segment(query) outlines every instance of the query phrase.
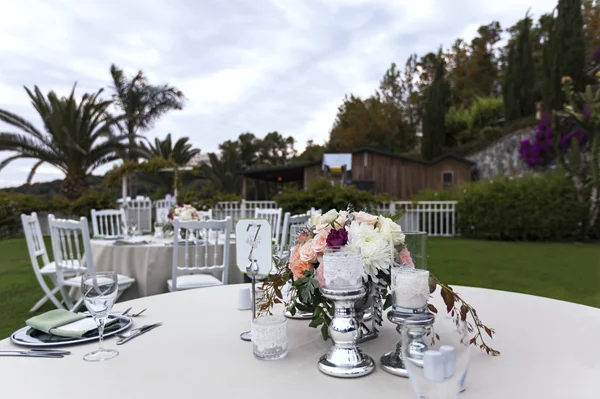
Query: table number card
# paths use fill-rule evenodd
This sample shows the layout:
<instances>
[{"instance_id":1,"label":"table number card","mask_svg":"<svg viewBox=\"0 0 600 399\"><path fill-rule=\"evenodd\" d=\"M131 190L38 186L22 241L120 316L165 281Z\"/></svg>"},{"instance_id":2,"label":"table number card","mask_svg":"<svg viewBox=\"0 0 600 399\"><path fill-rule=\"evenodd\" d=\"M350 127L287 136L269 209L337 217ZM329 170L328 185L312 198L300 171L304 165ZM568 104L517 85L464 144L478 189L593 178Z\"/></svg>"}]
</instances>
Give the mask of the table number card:
<instances>
[{"instance_id":1,"label":"table number card","mask_svg":"<svg viewBox=\"0 0 600 399\"><path fill-rule=\"evenodd\" d=\"M236 225L236 245L237 265L241 272L245 274L250 259L255 259L259 269L258 275L268 275L272 267L272 254L271 227L269 223L266 219L240 219Z\"/></svg>"}]
</instances>

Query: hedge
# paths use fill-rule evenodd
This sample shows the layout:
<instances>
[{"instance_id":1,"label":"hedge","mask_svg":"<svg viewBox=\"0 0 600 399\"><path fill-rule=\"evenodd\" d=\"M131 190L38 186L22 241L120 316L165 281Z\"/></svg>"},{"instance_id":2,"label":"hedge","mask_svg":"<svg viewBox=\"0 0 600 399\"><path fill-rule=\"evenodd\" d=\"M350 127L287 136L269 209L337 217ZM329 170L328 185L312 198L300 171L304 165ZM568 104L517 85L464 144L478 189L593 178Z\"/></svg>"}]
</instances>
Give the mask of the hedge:
<instances>
[{"instance_id":1,"label":"hedge","mask_svg":"<svg viewBox=\"0 0 600 399\"><path fill-rule=\"evenodd\" d=\"M289 212L293 214L300 214L305 213L312 207L326 211L334 208L339 210L343 210L347 208L348 204L352 204L355 210L369 209L375 204L379 202L388 202L393 199L389 195L385 194L375 196L371 193L366 191L358 191L355 187L350 185L340 186L339 184L333 185L325 179L321 179L310 185L306 190L292 189L285 189L282 194L278 195L274 199L284 212Z\"/></svg>"}]
</instances>

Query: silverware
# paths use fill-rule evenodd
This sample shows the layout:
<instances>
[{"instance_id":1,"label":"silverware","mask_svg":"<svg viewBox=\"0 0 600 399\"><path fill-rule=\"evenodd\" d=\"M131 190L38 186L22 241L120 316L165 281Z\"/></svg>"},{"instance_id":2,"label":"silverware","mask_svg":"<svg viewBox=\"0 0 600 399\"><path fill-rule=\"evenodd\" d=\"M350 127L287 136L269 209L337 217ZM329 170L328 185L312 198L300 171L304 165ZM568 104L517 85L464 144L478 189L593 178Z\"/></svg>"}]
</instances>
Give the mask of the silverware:
<instances>
[{"instance_id":1,"label":"silverware","mask_svg":"<svg viewBox=\"0 0 600 399\"><path fill-rule=\"evenodd\" d=\"M31 350L20 351L16 350L10 351L12 350L4 350L0 352L0 357L10 357L8 356L17 357L26 357L49 358L63 358L65 354L63 353L59 353L56 351Z\"/></svg>"},{"instance_id":2,"label":"silverware","mask_svg":"<svg viewBox=\"0 0 600 399\"><path fill-rule=\"evenodd\" d=\"M54 349L30 349L26 350L12 349L0 349L0 353L5 353L28 354L36 355L37 354L42 355L46 354L51 355L69 355L72 353L69 351Z\"/></svg>"},{"instance_id":3,"label":"silverware","mask_svg":"<svg viewBox=\"0 0 600 399\"><path fill-rule=\"evenodd\" d=\"M140 315L146 311L148 309L146 308L145 308L139 312L134 314L128 314L128 312L133 308L129 308L121 315L131 317L136 317Z\"/></svg>"},{"instance_id":4,"label":"silverware","mask_svg":"<svg viewBox=\"0 0 600 399\"><path fill-rule=\"evenodd\" d=\"M157 327L162 325L162 322L144 326L132 331L129 335L125 336L126 335L119 335L120 339L117 341L117 345L121 345Z\"/></svg>"}]
</instances>

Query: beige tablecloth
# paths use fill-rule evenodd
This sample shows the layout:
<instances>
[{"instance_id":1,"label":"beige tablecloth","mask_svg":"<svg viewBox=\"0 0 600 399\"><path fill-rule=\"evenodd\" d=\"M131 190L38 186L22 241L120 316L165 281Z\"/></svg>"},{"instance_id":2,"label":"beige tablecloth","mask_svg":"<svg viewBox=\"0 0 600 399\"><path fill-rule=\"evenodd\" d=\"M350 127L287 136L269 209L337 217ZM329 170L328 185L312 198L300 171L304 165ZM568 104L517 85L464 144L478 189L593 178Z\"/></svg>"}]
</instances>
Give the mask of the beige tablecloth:
<instances>
[{"instance_id":1,"label":"beige tablecloth","mask_svg":"<svg viewBox=\"0 0 600 399\"><path fill-rule=\"evenodd\" d=\"M113 245L114 241L110 240L93 239L91 242L94 262L95 267L97 271L114 271L136 279L136 283L121 295L120 301L154 295L168 292L167 280L172 278L172 267L173 245L167 245L173 239L156 239L149 237L136 237L137 240L152 240L151 244L139 245ZM244 281L243 276L236 265L236 258L235 243L231 242L230 247L230 257L228 271L228 284L238 284ZM200 245L199 262L200 266L204 266L204 247ZM185 252L184 245L179 245L179 250L182 263ZM209 251L209 261L213 260L214 247L210 246ZM221 271L211 273L221 280ZM222 263L221 250L217 262ZM195 255L195 250L192 250L191 256ZM194 259L191 260L193 266Z\"/></svg>"},{"instance_id":2,"label":"beige tablecloth","mask_svg":"<svg viewBox=\"0 0 600 399\"><path fill-rule=\"evenodd\" d=\"M386 317L379 339L362 344L362 349L376 360L377 368L372 374L360 379L336 379L318 372L317 361L330 344L322 341L318 331L308 327L307 320L289 320L289 354L284 360L268 362L253 359L251 343L240 341L239 334L250 327L250 312L236 310L238 286L225 286L164 294L116 304L114 310L149 308L143 315L135 319L135 326L161 321L164 325L122 346L116 346L114 338L107 338L105 347L119 349L119 356L109 361L98 363L83 362L82 355L97 348L97 343L68 347L74 354L62 359L0 358L0 390L2 398L35 399L158 398L245 398L326 399L415 398L408 380L388 374L379 367L379 356L394 348L400 337ZM597 341L600 328L600 309L532 296L482 289L455 287L478 311L484 322L498 331L492 345L503 353L495 359L475 350L466 381L467 389L459 399L556 398L595 399L599 397L600 347ZM444 307L436 295L433 303L440 309ZM0 347L14 346L7 340L0 341Z\"/></svg>"}]
</instances>

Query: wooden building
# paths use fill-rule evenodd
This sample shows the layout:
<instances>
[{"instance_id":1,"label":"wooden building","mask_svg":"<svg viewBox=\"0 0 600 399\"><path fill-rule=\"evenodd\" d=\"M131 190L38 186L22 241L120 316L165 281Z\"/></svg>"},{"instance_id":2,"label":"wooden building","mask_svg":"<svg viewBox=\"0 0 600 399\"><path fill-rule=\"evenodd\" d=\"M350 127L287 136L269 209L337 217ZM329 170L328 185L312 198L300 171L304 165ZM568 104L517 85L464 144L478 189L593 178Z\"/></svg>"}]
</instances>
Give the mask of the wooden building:
<instances>
[{"instance_id":1,"label":"wooden building","mask_svg":"<svg viewBox=\"0 0 600 399\"><path fill-rule=\"evenodd\" d=\"M465 159L450 154L446 154L430 161L388 153L384 151L370 148L361 148L352 152L352 163L349 175L349 184L355 185L358 189L370 191L375 194L387 193L401 200L410 200L416 193L428 189L438 190L471 181L471 170L473 163ZM293 185L299 188L305 188L318 179L325 177L321 161L311 163L278 167L249 170L244 173L244 187L247 179L253 179L270 182L280 185ZM246 192L245 187L242 194L246 199Z\"/></svg>"}]
</instances>

